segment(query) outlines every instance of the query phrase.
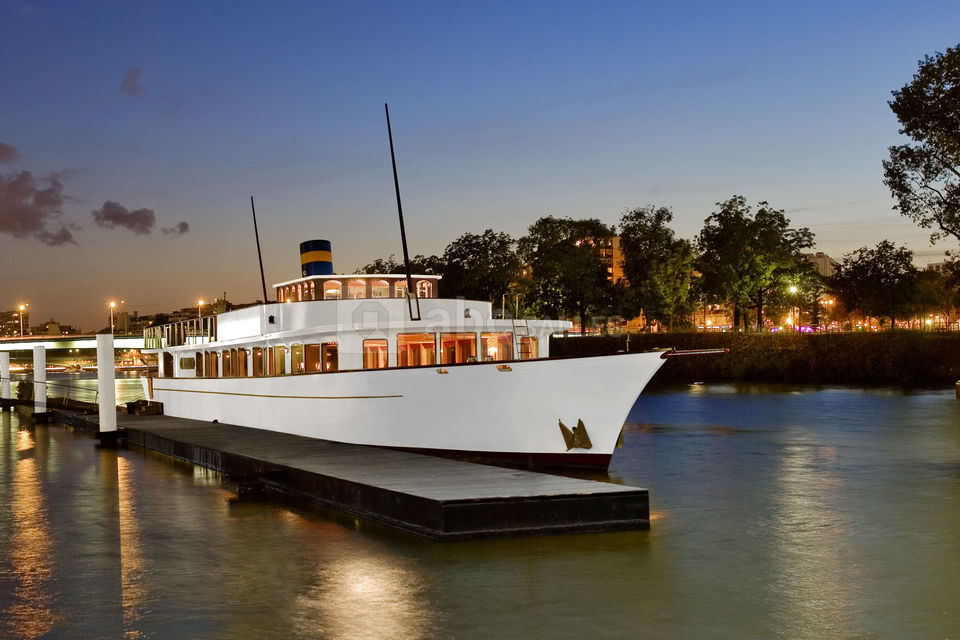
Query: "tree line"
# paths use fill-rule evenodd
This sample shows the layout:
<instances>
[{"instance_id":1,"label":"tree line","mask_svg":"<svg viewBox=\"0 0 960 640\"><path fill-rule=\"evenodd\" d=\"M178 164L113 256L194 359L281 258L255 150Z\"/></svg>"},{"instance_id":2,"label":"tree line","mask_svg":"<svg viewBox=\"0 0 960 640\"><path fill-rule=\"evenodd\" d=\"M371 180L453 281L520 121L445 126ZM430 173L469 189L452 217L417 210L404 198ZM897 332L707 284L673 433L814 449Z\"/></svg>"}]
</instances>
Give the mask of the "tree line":
<instances>
[{"instance_id":1,"label":"tree line","mask_svg":"<svg viewBox=\"0 0 960 640\"><path fill-rule=\"evenodd\" d=\"M935 314L951 325L960 307L960 261L955 256L936 271L918 271L910 251L885 239L874 247L865 246L843 256L832 278L822 277L803 253L814 247L814 235L807 227L794 227L783 211L762 200L753 207L742 194L717 203L694 240L680 239L670 227L673 217L670 207L649 205L624 212L615 226L594 218L540 217L520 239L491 229L478 234L466 233L447 245L442 255L416 256L410 265L415 272L442 275L440 295L490 301L507 315L574 318L586 329L599 319L644 317L648 323L674 330L695 325L695 309L706 304L723 304L731 311L733 328L761 330L789 309L802 311L812 325L821 325L824 294L832 294L830 313L834 320L877 318L892 328L898 319ZM901 124L900 132L913 142L889 147L889 159L883 161L883 179L895 201L894 209L931 231L931 243L943 238L960 239L960 45L920 60L913 80L893 93L889 105ZM360 268L365 273L402 272L403 266L391 255ZM614 242L618 242L622 260L613 261Z\"/></svg>"},{"instance_id":2,"label":"tree line","mask_svg":"<svg viewBox=\"0 0 960 640\"><path fill-rule=\"evenodd\" d=\"M822 297L830 293L839 304L829 310L834 320L857 316L881 318L884 324L913 315L934 313L953 319L960 304L960 261L948 262L941 271L920 271L913 265L913 253L886 240L871 248L863 247L844 256L833 278L822 277L804 253L814 246L815 236L807 227L793 228L784 211L762 201L752 207L741 194L718 203L693 241L679 238L670 225L674 217L669 207L649 205L624 212L615 226L594 218L578 219L547 216L536 220L519 239L490 228L481 233L465 233L447 245L442 255L416 256L410 261L413 272L441 275L440 296L490 301L507 316L573 318L583 328L606 327L611 319L628 319L643 315L647 322L669 329L691 328L696 322L696 311L704 304L723 304L731 311L734 328L763 330L791 309L798 309L807 324L820 325L823 319ZM359 268L364 273L403 273L403 265L392 255ZM619 243L620 264L614 264L614 237Z\"/></svg>"}]
</instances>

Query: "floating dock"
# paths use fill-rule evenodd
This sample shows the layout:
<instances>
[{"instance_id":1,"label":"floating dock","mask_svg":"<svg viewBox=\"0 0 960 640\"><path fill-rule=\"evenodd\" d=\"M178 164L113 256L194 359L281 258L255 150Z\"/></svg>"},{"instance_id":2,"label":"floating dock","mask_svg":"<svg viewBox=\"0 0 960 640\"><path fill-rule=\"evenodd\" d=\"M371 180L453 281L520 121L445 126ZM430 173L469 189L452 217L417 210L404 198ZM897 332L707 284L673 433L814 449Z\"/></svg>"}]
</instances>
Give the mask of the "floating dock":
<instances>
[{"instance_id":1,"label":"floating dock","mask_svg":"<svg viewBox=\"0 0 960 640\"><path fill-rule=\"evenodd\" d=\"M649 529L649 497L646 489L493 466L360 445L346 444L251 428L162 416L118 415L119 436L134 445L223 472L249 486L258 484L293 498L325 506L437 540L445 540ZM55 410L51 418L89 430L97 431L97 417Z\"/></svg>"}]
</instances>

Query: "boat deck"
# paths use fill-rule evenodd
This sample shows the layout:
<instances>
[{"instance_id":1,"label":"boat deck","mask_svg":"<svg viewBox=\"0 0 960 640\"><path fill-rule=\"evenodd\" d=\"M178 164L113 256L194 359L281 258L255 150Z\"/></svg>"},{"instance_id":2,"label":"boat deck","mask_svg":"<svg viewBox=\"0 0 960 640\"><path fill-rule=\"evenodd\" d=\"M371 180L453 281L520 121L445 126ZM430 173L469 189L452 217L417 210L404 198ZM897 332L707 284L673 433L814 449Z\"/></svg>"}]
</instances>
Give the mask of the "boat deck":
<instances>
[{"instance_id":1,"label":"boat deck","mask_svg":"<svg viewBox=\"0 0 960 640\"><path fill-rule=\"evenodd\" d=\"M269 489L438 540L642 529L649 528L649 500L647 490L615 484L505 468L360 445L352 445L251 428L162 416L118 415L118 422L128 443L212 468L248 483L263 483ZM75 425L95 427L96 416L67 416L58 411L60 419Z\"/></svg>"}]
</instances>

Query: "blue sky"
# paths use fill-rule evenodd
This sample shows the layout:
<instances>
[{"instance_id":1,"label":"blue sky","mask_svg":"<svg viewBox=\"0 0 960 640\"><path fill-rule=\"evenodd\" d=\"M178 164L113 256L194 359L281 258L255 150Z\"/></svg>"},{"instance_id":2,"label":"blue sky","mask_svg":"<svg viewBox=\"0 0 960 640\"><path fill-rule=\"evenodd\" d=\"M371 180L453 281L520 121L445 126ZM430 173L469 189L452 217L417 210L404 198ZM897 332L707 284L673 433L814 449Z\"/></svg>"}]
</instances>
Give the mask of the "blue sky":
<instances>
[{"instance_id":1,"label":"blue sky","mask_svg":"<svg viewBox=\"0 0 960 640\"><path fill-rule=\"evenodd\" d=\"M692 239L717 202L737 193L784 208L795 225L811 227L821 249L835 256L885 238L907 244L929 260L953 244L928 245L927 234L893 212L880 167L887 146L898 142L897 123L886 104L890 91L909 81L921 56L959 43L960 3L881 3L410 3L44 2L0 0L0 59L4 60L0 112L0 142L15 147L18 157L0 165L4 177L28 169L37 182L54 173L62 183L62 216L48 219L48 231L69 223L76 244L49 246L34 235L18 239L0 229L5 276L0 284L0 309L28 300L35 322L51 316L89 328L102 326L107 299L122 298L145 314L227 294L234 301L259 297L259 281L249 213L249 194L256 196L268 284L297 276L299 241L319 237L333 241L335 268L342 272L400 249L382 103L390 102L409 240L414 253L437 253L461 233L492 228L519 236L539 215L591 216L615 223L625 208L658 203L673 207L677 233ZM155 213L150 234L98 226L91 214L107 201ZM135 68L134 92L123 92L120 83ZM162 234L182 220L191 228L187 234Z\"/></svg>"}]
</instances>

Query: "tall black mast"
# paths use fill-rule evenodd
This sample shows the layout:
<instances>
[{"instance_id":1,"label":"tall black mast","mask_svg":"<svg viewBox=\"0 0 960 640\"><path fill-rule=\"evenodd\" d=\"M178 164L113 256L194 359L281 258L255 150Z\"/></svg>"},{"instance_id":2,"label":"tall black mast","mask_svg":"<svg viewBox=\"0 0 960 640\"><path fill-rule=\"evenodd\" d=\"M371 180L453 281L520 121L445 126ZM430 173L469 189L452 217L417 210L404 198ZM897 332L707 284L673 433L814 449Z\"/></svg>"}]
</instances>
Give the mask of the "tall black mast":
<instances>
[{"instance_id":1,"label":"tall black mast","mask_svg":"<svg viewBox=\"0 0 960 640\"><path fill-rule=\"evenodd\" d=\"M403 217L402 208L394 150L388 106L385 102L385 110L390 148L400 226L401 237L404 259L406 275L408 308L410 314L411 320L418 321L421 319L420 314L419 301L412 283L412 279ZM415 318L411 299L416 301L416 316Z\"/></svg>"},{"instance_id":2,"label":"tall black mast","mask_svg":"<svg viewBox=\"0 0 960 640\"><path fill-rule=\"evenodd\" d=\"M258 258L262 284L264 304L268 303L265 282L261 251L257 226L254 202L253 196L251 195L250 199L253 216L253 220L258 254Z\"/></svg>"}]
</instances>

